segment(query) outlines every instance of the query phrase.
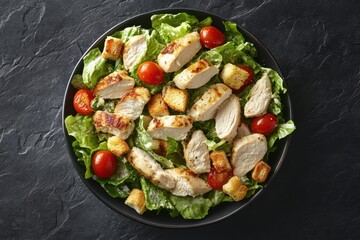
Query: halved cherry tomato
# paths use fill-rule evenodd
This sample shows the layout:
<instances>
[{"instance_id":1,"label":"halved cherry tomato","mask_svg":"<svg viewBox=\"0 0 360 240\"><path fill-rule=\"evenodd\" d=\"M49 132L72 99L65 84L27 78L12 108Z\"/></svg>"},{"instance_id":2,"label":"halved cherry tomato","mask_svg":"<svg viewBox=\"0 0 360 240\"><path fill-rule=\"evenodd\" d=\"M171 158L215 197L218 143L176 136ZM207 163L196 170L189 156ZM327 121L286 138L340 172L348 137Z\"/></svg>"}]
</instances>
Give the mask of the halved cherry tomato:
<instances>
[{"instance_id":1,"label":"halved cherry tomato","mask_svg":"<svg viewBox=\"0 0 360 240\"><path fill-rule=\"evenodd\" d=\"M207 180L209 184L213 189L222 190L223 185L226 184L233 175L233 172L231 171L217 172L213 166L210 171L207 175Z\"/></svg>"},{"instance_id":2,"label":"halved cherry tomato","mask_svg":"<svg viewBox=\"0 0 360 240\"><path fill-rule=\"evenodd\" d=\"M89 90L81 89L75 95L73 100L73 104L76 111L81 114L86 115L90 114L94 111L93 110L91 107L91 102L94 98L94 94L90 91Z\"/></svg>"},{"instance_id":3,"label":"halved cherry tomato","mask_svg":"<svg viewBox=\"0 0 360 240\"><path fill-rule=\"evenodd\" d=\"M264 115L253 119L252 118L251 124L251 128L252 132L268 135L274 131L276 129L277 125L277 118L274 114L268 113Z\"/></svg>"},{"instance_id":4,"label":"halved cherry tomato","mask_svg":"<svg viewBox=\"0 0 360 240\"><path fill-rule=\"evenodd\" d=\"M116 157L109 151L103 150L99 150L94 153L92 157L92 167L93 171L97 177L102 178L108 178L112 176L115 173L116 169Z\"/></svg>"},{"instance_id":5,"label":"halved cherry tomato","mask_svg":"<svg viewBox=\"0 0 360 240\"><path fill-rule=\"evenodd\" d=\"M207 48L214 48L223 45L225 42L225 35L217 28L213 26L205 26L207 27L203 27L200 31L200 41L203 46Z\"/></svg>"},{"instance_id":6,"label":"halved cherry tomato","mask_svg":"<svg viewBox=\"0 0 360 240\"><path fill-rule=\"evenodd\" d=\"M238 67L243 70L246 71L247 75L247 76L246 80L245 80L243 85L238 89L233 89L233 93L236 94L237 94L243 91L254 79L254 73L252 69L248 66L244 65L239 65Z\"/></svg>"},{"instance_id":7,"label":"halved cherry tomato","mask_svg":"<svg viewBox=\"0 0 360 240\"><path fill-rule=\"evenodd\" d=\"M164 75L163 71L159 65L153 62L149 61L142 63L139 67L137 71L139 78L145 83L152 85L157 85L161 84L164 80Z\"/></svg>"}]
</instances>

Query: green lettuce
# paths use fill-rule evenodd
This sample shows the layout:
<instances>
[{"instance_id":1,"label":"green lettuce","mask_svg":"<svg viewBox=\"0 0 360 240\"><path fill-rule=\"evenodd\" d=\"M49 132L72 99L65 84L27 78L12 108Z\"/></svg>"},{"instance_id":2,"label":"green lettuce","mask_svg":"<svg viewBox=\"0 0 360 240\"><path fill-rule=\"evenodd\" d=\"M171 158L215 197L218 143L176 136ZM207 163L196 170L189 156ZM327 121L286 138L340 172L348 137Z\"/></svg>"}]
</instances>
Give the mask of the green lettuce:
<instances>
[{"instance_id":1,"label":"green lettuce","mask_svg":"<svg viewBox=\"0 0 360 240\"><path fill-rule=\"evenodd\" d=\"M93 49L85 56L83 60L84 64L83 73L82 72L83 83L88 87L86 88L92 89L96 85L100 78L109 74L114 71L114 69L111 65L106 63L106 59L103 58L101 52L98 48L94 48L96 49Z\"/></svg>"},{"instance_id":2,"label":"green lettuce","mask_svg":"<svg viewBox=\"0 0 360 240\"><path fill-rule=\"evenodd\" d=\"M263 68L263 71L268 73L269 78L272 84L272 99L269 106L269 111L275 115L281 115L282 111L282 106L280 94L285 94L287 90L284 88L283 84L283 80L277 72L271 69L267 68Z\"/></svg>"},{"instance_id":3,"label":"green lettuce","mask_svg":"<svg viewBox=\"0 0 360 240\"><path fill-rule=\"evenodd\" d=\"M99 147L99 141L92 124L92 117L78 114L75 116L68 116L65 120L65 125L69 135L74 137L75 141L71 144L78 159L78 161L83 162L86 168L85 177L89 179L92 175L91 170L91 153Z\"/></svg>"},{"instance_id":4,"label":"green lettuce","mask_svg":"<svg viewBox=\"0 0 360 240\"><path fill-rule=\"evenodd\" d=\"M206 194L206 197L212 202L212 206L215 206L222 202L232 202L234 201L231 197L227 195L222 191L217 190L213 189L213 190Z\"/></svg>"},{"instance_id":5,"label":"green lettuce","mask_svg":"<svg viewBox=\"0 0 360 240\"><path fill-rule=\"evenodd\" d=\"M244 44L245 40L242 34L238 31L237 26L237 24L232 22L226 21L228 22L223 22L223 23L225 27L225 33L226 39L228 42L232 42L236 45Z\"/></svg>"},{"instance_id":6,"label":"green lettuce","mask_svg":"<svg viewBox=\"0 0 360 240\"><path fill-rule=\"evenodd\" d=\"M175 208L184 218L185 219L201 219L205 217L208 213L209 207L213 206L213 202L210 200L201 196L193 197L189 196L183 197L172 195L169 196L170 200L172 204Z\"/></svg>"},{"instance_id":7,"label":"green lettuce","mask_svg":"<svg viewBox=\"0 0 360 240\"><path fill-rule=\"evenodd\" d=\"M198 24L199 23L198 19L194 16L186 13L180 13L176 14L158 14L154 15L151 17L152 27L156 30L158 30L161 26L161 24L165 23L171 26L175 27L179 26L184 22L188 23L190 26L194 26Z\"/></svg>"},{"instance_id":8,"label":"green lettuce","mask_svg":"<svg viewBox=\"0 0 360 240\"><path fill-rule=\"evenodd\" d=\"M84 84L83 79L83 78L81 74L75 74L72 79L71 82L72 86L77 89L85 89L88 87Z\"/></svg>"},{"instance_id":9,"label":"green lettuce","mask_svg":"<svg viewBox=\"0 0 360 240\"><path fill-rule=\"evenodd\" d=\"M150 182L144 178L141 178L141 187L143 191L145 196L146 208L150 210L156 210L160 211L162 209L171 209L169 210L175 209L169 199L169 197L170 193L164 190L157 187Z\"/></svg>"},{"instance_id":10,"label":"green lettuce","mask_svg":"<svg viewBox=\"0 0 360 240\"><path fill-rule=\"evenodd\" d=\"M159 38L158 38L162 43L167 44L191 32L192 27L189 23L185 22L184 22L179 25L180 26L174 27L166 23L161 23L160 27L157 29L159 33Z\"/></svg>"},{"instance_id":11,"label":"green lettuce","mask_svg":"<svg viewBox=\"0 0 360 240\"><path fill-rule=\"evenodd\" d=\"M262 189L263 187L263 186L257 183L254 179L250 178L249 179L246 175L241 178L241 181L248 189L247 193L245 197L248 198L252 196L258 189Z\"/></svg>"},{"instance_id":12,"label":"green lettuce","mask_svg":"<svg viewBox=\"0 0 360 240\"><path fill-rule=\"evenodd\" d=\"M281 139L284 138L292 133L296 128L294 122L291 120L290 120L285 123L279 124L275 131L272 133L268 139L268 148L271 149L274 145L277 139Z\"/></svg>"}]
</instances>

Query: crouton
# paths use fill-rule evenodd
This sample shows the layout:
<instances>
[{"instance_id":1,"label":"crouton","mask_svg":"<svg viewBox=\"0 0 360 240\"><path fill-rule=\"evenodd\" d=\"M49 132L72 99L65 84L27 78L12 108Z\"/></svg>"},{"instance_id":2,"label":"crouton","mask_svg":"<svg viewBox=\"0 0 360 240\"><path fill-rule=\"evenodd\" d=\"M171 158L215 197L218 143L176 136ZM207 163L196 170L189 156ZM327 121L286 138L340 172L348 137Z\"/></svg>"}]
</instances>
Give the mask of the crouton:
<instances>
[{"instance_id":1,"label":"crouton","mask_svg":"<svg viewBox=\"0 0 360 240\"><path fill-rule=\"evenodd\" d=\"M185 112L187 106L188 100L188 92L185 90L183 90L171 87L172 86L165 86L163 89L162 96L166 104L172 109L179 112Z\"/></svg>"},{"instance_id":2,"label":"crouton","mask_svg":"<svg viewBox=\"0 0 360 240\"><path fill-rule=\"evenodd\" d=\"M252 173L252 178L257 182L262 183L266 180L269 173L271 169L271 167L263 161L261 159L255 166Z\"/></svg>"},{"instance_id":3,"label":"crouton","mask_svg":"<svg viewBox=\"0 0 360 240\"><path fill-rule=\"evenodd\" d=\"M237 90L241 88L244 84L246 79L249 77L249 73L246 71L230 63L226 63L228 64L225 64L221 73L220 72L220 77L226 85L233 89Z\"/></svg>"},{"instance_id":4,"label":"crouton","mask_svg":"<svg viewBox=\"0 0 360 240\"><path fill-rule=\"evenodd\" d=\"M105 41L104 50L103 48L102 56L103 58L108 59L115 61L119 58L121 52L122 46L122 40L118 38L113 38L115 37L108 36Z\"/></svg>"},{"instance_id":5,"label":"crouton","mask_svg":"<svg viewBox=\"0 0 360 240\"><path fill-rule=\"evenodd\" d=\"M146 210L145 195L143 191L134 188L130 193L125 202L125 204L136 210L137 213L139 214L143 214Z\"/></svg>"},{"instance_id":6,"label":"crouton","mask_svg":"<svg viewBox=\"0 0 360 240\"><path fill-rule=\"evenodd\" d=\"M215 151L210 154L210 159L212 160L212 164L217 172L224 172L231 171L231 166L228 160L224 151Z\"/></svg>"},{"instance_id":7,"label":"crouton","mask_svg":"<svg viewBox=\"0 0 360 240\"><path fill-rule=\"evenodd\" d=\"M148 110L151 116L154 117L159 117L163 116L170 115L170 113L168 109L168 107L162 98L162 96L161 94L157 94L153 96L152 97L148 103Z\"/></svg>"},{"instance_id":8,"label":"crouton","mask_svg":"<svg viewBox=\"0 0 360 240\"><path fill-rule=\"evenodd\" d=\"M130 149L126 142L122 139L116 136L113 136L108 139L107 145L110 151L115 155L119 157L130 151Z\"/></svg>"},{"instance_id":9,"label":"crouton","mask_svg":"<svg viewBox=\"0 0 360 240\"><path fill-rule=\"evenodd\" d=\"M234 176L224 185L223 186L223 191L231 197L236 201L239 201L244 199L248 190L248 189L245 185L244 186L240 180L240 178L236 176Z\"/></svg>"},{"instance_id":10,"label":"crouton","mask_svg":"<svg viewBox=\"0 0 360 240\"><path fill-rule=\"evenodd\" d=\"M155 153L162 156L165 156L167 152L168 142L164 140L158 139L154 139L152 144L152 148Z\"/></svg>"}]
</instances>

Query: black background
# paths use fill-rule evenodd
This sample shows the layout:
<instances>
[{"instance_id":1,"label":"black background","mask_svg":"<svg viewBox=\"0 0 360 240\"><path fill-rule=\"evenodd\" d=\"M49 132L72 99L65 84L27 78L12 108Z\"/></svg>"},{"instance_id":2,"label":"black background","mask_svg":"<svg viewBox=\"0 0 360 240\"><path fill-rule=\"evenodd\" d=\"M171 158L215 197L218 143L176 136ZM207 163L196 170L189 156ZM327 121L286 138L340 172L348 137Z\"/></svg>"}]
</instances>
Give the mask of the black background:
<instances>
[{"instance_id":1,"label":"black background","mask_svg":"<svg viewBox=\"0 0 360 240\"><path fill-rule=\"evenodd\" d=\"M255 1L159 1L31 1L0 1L0 107L0 239L77 239L81 238L100 239L217 239L221 238L254 239L360 239L360 26L360 1L277 1L273 0ZM84 51L107 29L131 16L151 10L171 7L190 7L207 10L237 23L249 30L266 45L278 61L289 87L297 129L293 136L288 154L277 176L268 188L250 205L236 214L220 222L209 226L186 230L159 229L135 222L116 213L99 201L83 184L74 169L65 148L61 123L62 100L67 82L71 72Z\"/></svg>"}]
</instances>

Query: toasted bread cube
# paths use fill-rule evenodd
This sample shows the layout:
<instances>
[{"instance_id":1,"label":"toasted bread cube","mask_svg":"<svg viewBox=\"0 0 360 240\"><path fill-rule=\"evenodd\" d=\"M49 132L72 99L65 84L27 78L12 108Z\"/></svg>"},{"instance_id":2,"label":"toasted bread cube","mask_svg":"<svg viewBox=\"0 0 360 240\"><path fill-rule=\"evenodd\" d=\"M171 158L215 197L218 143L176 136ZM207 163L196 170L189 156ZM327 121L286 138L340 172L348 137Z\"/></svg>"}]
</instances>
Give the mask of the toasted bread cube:
<instances>
[{"instance_id":1,"label":"toasted bread cube","mask_svg":"<svg viewBox=\"0 0 360 240\"><path fill-rule=\"evenodd\" d=\"M119 157L129 152L130 150L130 149L126 142L122 139L116 136L113 136L108 139L107 145L110 151L115 155Z\"/></svg>"},{"instance_id":2,"label":"toasted bread cube","mask_svg":"<svg viewBox=\"0 0 360 240\"><path fill-rule=\"evenodd\" d=\"M261 183L265 182L269 173L271 169L271 167L263 161L261 159L255 166L252 173L252 178L256 181L260 183Z\"/></svg>"},{"instance_id":3,"label":"toasted bread cube","mask_svg":"<svg viewBox=\"0 0 360 240\"><path fill-rule=\"evenodd\" d=\"M172 109L179 112L185 112L187 106L188 100L188 92L185 90L180 89L171 87L172 86L165 86L163 89L162 96L166 104Z\"/></svg>"},{"instance_id":4,"label":"toasted bread cube","mask_svg":"<svg viewBox=\"0 0 360 240\"><path fill-rule=\"evenodd\" d=\"M158 139L153 139L152 148L155 153L159 155L164 156L166 155L168 146L168 142L164 140Z\"/></svg>"},{"instance_id":5,"label":"toasted bread cube","mask_svg":"<svg viewBox=\"0 0 360 240\"><path fill-rule=\"evenodd\" d=\"M233 89L237 90L241 88L244 84L245 80L249 77L249 73L246 71L230 63L226 63L228 64L225 64L221 73L220 72L220 77L226 85Z\"/></svg>"},{"instance_id":6,"label":"toasted bread cube","mask_svg":"<svg viewBox=\"0 0 360 240\"><path fill-rule=\"evenodd\" d=\"M148 103L148 110L151 116L154 117L159 117L163 116L170 115L167 104L164 101L162 97L162 94L157 94L153 96L152 97Z\"/></svg>"},{"instance_id":7,"label":"toasted bread cube","mask_svg":"<svg viewBox=\"0 0 360 240\"><path fill-rule=\"evenodd\" d=\"M224 151L213 151L210 155L210 159L212 160L212 164L217 172L222 172L226 171L226 172L231 170L232 169L230 164L228 160Z\"/></svg>"},{"instance_id":8,"label":"toasted bread cube","mask_svg":"<svg viewBox=\"0 0 360 240\"><path fill-rule=\"evenodd\" d=\"M125 204L136 210L137 213L141 215L142 214L146 211L145 195L143 191L138 189L133 188L125 202Z\"/></svg>"},{"instance_id":9,"label":"toasted bread cube","mask_svg":"<svg viewBox=\"0 0 360 240\"><path fill-rule=\"evenodd\" d=\"M236 201L239 201L245 198L248 189L245 185L244 186L240 180L240 178L236 176L234 176L224 185L223 186L223 191L231 197Z\"/></svg>"},{"instance_id":10,"label":"toasted bread cube","mask_svg":"<svg viewBox=\"0 0 360 240\"><path fill-rule=\"evenodd\" d=\"M113 38L115 37L108 36L105 41L104 50L103 48L102 56L103 58L108 59L115 61L119 58L121 52L122 46L122 40L118 38Z\"/></svg>"}]
</instances>

